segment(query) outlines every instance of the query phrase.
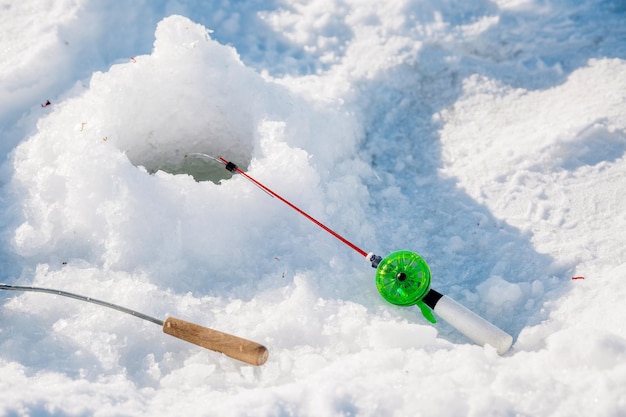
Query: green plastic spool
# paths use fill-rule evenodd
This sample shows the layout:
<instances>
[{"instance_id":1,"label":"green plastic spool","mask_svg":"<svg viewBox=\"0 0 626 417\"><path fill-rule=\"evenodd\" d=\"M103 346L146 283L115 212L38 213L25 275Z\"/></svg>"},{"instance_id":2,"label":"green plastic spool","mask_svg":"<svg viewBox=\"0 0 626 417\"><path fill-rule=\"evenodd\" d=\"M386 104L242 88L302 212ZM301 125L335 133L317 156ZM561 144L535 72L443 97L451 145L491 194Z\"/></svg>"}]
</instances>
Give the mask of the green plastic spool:
<instances>
[{"instance_id":1,"label":"green plastic spool","mask_svg":"<svg viewBox=\"0 0 626 417\"><path fill-rule=\"evenodd\" d=\"M376 269L376 282L377 288L382 297L389 302L395 305L402 306L418 305L424 317L432 323L436 322L434 315L428 306L422 302L422 298L430 291L431 273L428 265L422 257L415 253L410 251L403 250L391 253L382 259Z\"/></svg>"}]
</instances>

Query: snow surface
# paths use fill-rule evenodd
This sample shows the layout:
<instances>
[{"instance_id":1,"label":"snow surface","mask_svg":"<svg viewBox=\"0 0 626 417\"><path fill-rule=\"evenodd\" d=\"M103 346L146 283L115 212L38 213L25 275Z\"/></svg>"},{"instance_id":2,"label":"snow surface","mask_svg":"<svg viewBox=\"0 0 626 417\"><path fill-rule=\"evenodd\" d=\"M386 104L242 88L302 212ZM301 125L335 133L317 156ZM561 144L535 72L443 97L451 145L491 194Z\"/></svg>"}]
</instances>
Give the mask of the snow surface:
<instances>
[{"instance_id":1,"label":"snow surface","mask_svg":"<svg viewBox=\"0 0 626 417\"><path fill-rule=\"evenodd\" d=\"M11 416L622 416L626 415L626 254L626 24L624 0L401 0L385 2L358 0L189 1L21 0L0 2L0 210L0 282L56 288L106 300L161 318L171 315L258 341L270 348L269 362L258 369L164 335L155 324L89 304L46 294L0 293L0 414ZM185 155L194 151L224 156L367 251L383 255L401 248L416 251L427 259L433 272L433 286L515 336L513 350L500 358L492 348L473 345L446 323L428 324L417 309L389 306L376 292L373 271L358 254L239 176L231 177L217 164Z\"/></svg>"}]
</instances>

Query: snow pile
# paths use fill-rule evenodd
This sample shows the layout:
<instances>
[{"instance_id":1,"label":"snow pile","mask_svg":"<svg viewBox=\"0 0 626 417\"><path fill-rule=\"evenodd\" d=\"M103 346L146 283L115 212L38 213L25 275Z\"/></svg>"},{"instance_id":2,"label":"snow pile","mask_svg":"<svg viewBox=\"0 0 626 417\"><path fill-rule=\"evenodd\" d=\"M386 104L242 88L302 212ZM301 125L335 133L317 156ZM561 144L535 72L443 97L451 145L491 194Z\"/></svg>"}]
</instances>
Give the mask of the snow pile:
<instances>
[{"instance_id":1,"label":"snow pile","mask_svg":"<svg viewBox=\"0 0 626 417\"><path fill-rule=\"evenodd\" d=\"M57 263L76 259L87 260L107 268L154 271L164 279L185 282L193 288L208 288L191 275L210 271L214 278L237 282L232 275L244 273L258 263L272 264L283 253L270 244L269 251L246 242L285 241L297 231L279 227L284 209L239 177L216 186L221 178L231 177L221 164L192 154L222 155L246 169L254 156L259 167L250 166L250 173L261 178L272 175L281 177L276 186L308 205L323 198L319 185L320 175L316 173L305 150L289 145L285 139L290 136L303 143L316 132L296 125L287 136L287 120L307 117L311 120L340 118L306 103L277 85L266 82L240 62L233 50L209 39L205 29L181 17L171 17L161 23L157 31L153 55L135 57L127 63L113 66L108 73L95 73L88 88L55 107L50 115L38 123L38 133L17 148L15 155L14 189L24 208L25 221L15 231L14 244L20 256L55 256ZM341 154L341 146L332 146L333 153L319 163L331 164ZM280 113L287 99L297 104ZM325 136L324 141L339 141L336 134ZM297 225L299 220L292 216L288 220ZM237 227L221 219L233 219Z\"/></svg>"},{"instance_id":2,"label":"snow pile","mask_svg":"<svg viewBox=\"0 0 626 417\"><path fill-rule=\"evenodd\" d=\"M111 8L109 1L61 1L49 10L29 1L3 7L0 125L5 161L0 172L0 264L5 282L62 289L117 303L163 320L169 315L256 340L270 348L269 362L257 369L164 335L156 325L101 307L48 295L3 293L0 311L0 412L10 415L366 415L586 415L615 416L625 414L626 350L623 228L626 223L625 177L626 127L626 37L623 5L609 1L403 1L377 4L359 1L263 2L141 2ZM199 153L224 157L366 250L382 255L405 248L422 254L433 271L432 285L515 336L513 351L500 358L492 347L475 347L447 323L427 324L418 308L391 307L376 292L373 270L358 254L249 182ZM44 23L33 28L33 15Z\"/></svg>"}]
</instances>

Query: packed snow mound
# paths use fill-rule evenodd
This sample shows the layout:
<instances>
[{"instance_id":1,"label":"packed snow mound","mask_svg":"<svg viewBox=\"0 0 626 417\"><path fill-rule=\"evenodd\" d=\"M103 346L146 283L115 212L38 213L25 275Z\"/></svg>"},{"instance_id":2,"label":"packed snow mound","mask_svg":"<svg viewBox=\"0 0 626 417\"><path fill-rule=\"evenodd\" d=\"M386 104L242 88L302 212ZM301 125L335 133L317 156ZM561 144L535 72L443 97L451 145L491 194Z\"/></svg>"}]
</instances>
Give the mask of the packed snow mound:
<instances>
[{"instance_id":1,"label":"packed snow mound","mask_svg":"<svg viewBox=\"0 0 626 417\"><path fill-rule=\"evenodd\" d=\"M127 155L133 164L146 167L148 171L187 172L193 175L196 171L192 167L187 171L183 168L186 152L197 152L220 155L239 162L243 167L247 167L252 157L255 131L261 116L259 107L266 97L251 96L250 91L268 91L262 78L242 64L233 48L221 45L209 38L206 28L178 15L160 22L155 33L154 51L150 56L134 57L130 63L114 66L105 74L98 74L91 79L89 97L83 97L93 105L85 110L91 112L99 108L106 109L103 121L112 132L109 140ZM220 168L206 162L197 167L196 179L202 178L202 169ZM79 115L88 121L89 113Z\"/></svg>"},{"instance_id":2,"label":"packed snow mound","mask_svg":"<svg viewBox=\"0 0 626 417\"><path fill-rule=\"evenodd\" d=\"M260 120L259 105L264 98L251 95L251 91L268 91L262 78L242 64L233 48L221 45L209 38L207 29L178 15L163 20L158 26L155 35L154 50L151 55L134 57L127 63L115 65L107 72L94 74L86 91L73 100L62 104L61 114L55 117L54 124L74 122L79 127L78 132L84 137L106 141L124 153L133 164L144 167L151 173L161 170L173 173L188 173L199 179L212 179L216 181L226 176L218 166L204 161L189 161L184 157L187 153L196 152L221 155L239 162L243 167L247 167L252 157L256 127Z\"/></svg>"},{"instance_id":3,"label":"packed snow mound","mask_svg":"<svg viewBox=\"0 0 626 417\"><path fill-rule=\"evenodd\" d=\"M287 222L294 225L293 230L278 226L285 209L240 177L217 184L230 175L220 163L190 154L201 153L227 158L261 178L271 178L273 186L324 215L323 205L341 202L356 229L363 218L362 204L366 196L357 172L349 161L331 179L326 168L344 159L355 146L358 135L351 117L344 112L334 112L332 103L309 102L262 77L242 64L233 49L211 40L205 28L177 15L160 22L152 55L139 56L93 76L87 88L78 87L73 97L54 106L52 112L38 123L38 132L15 150L13 187L25 215L13 238L14 248L23 256L42 260L53 256L59 262L83 258L109 268L146 268L190 288L208 288L197 279L198 267L231 282L233 275L246 275L246 265L271 264L284 253L268 247L257 247L246 242L264 241L289 242L292 233L313 232L290 212ZM325 246L317 253L309 248L300 252L309 254L310 261L332 258L331 247ZM322 119L344 128L330 133L320 122L320 129L310 128ZM352 184L351 190L336 191L346 180ZM291 253L297 251L290 243L277 243ZM220 219L236 219L237 228ZM325 192L320 186L320 177L326 177ZM210 179L214 182L198 183L194 180Z\"/></svg>"}]
</instances>

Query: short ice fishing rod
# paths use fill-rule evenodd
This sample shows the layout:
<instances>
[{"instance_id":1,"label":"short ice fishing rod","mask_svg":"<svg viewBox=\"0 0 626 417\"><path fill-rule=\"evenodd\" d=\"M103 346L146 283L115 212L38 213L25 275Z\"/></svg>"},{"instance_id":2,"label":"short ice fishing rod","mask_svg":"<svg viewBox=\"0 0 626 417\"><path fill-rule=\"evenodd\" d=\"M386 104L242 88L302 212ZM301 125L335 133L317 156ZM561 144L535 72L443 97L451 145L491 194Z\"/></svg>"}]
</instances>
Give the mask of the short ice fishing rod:
<instances>
[{"instance_id":1,"label":"short ice fishing rod","mask_svg":"<svg viewBox=\"0 0 626 417\"><path fill-rule=\"evenodd\" d=\"M365 251L311 216L284 198L243 171L235 164L221 157L217 158L206 154L198 153L190 153L185 156L197 156L207 158L224 164L226 169L232 173L241 175L271 196L278 199L323 229L367 259L376 270L376 285L379 292L385 300L395 305L402 306L417 305L426 319L432 323L436 322L433 311L467 337L480 346L489 345L493 346L499 354L503 354L511 347L513 340L512 336L447 296L440 293L430 287L431 277L430 268L424 259L416 253L406 250L393 252L384 257Z\"/></svg>"},{"instance_id":2,"label":"short ice fishing rod","mask_svg":"<svg viewBox=\"0 0 626 417\"><path fill-rule=\"evenodd\" d=\"M233 358L246 363L257 366L263 365L266 361L269 353L266 347L255 342L226 333L205 327L173 317L168 317L164 321L124 307L89 297L55 289L27 286L20 286L0 283L0 290L5 290L48 293L75 299L110 308L152 322L162 327L164 333Z\"/></svg>"}]
</instances>

